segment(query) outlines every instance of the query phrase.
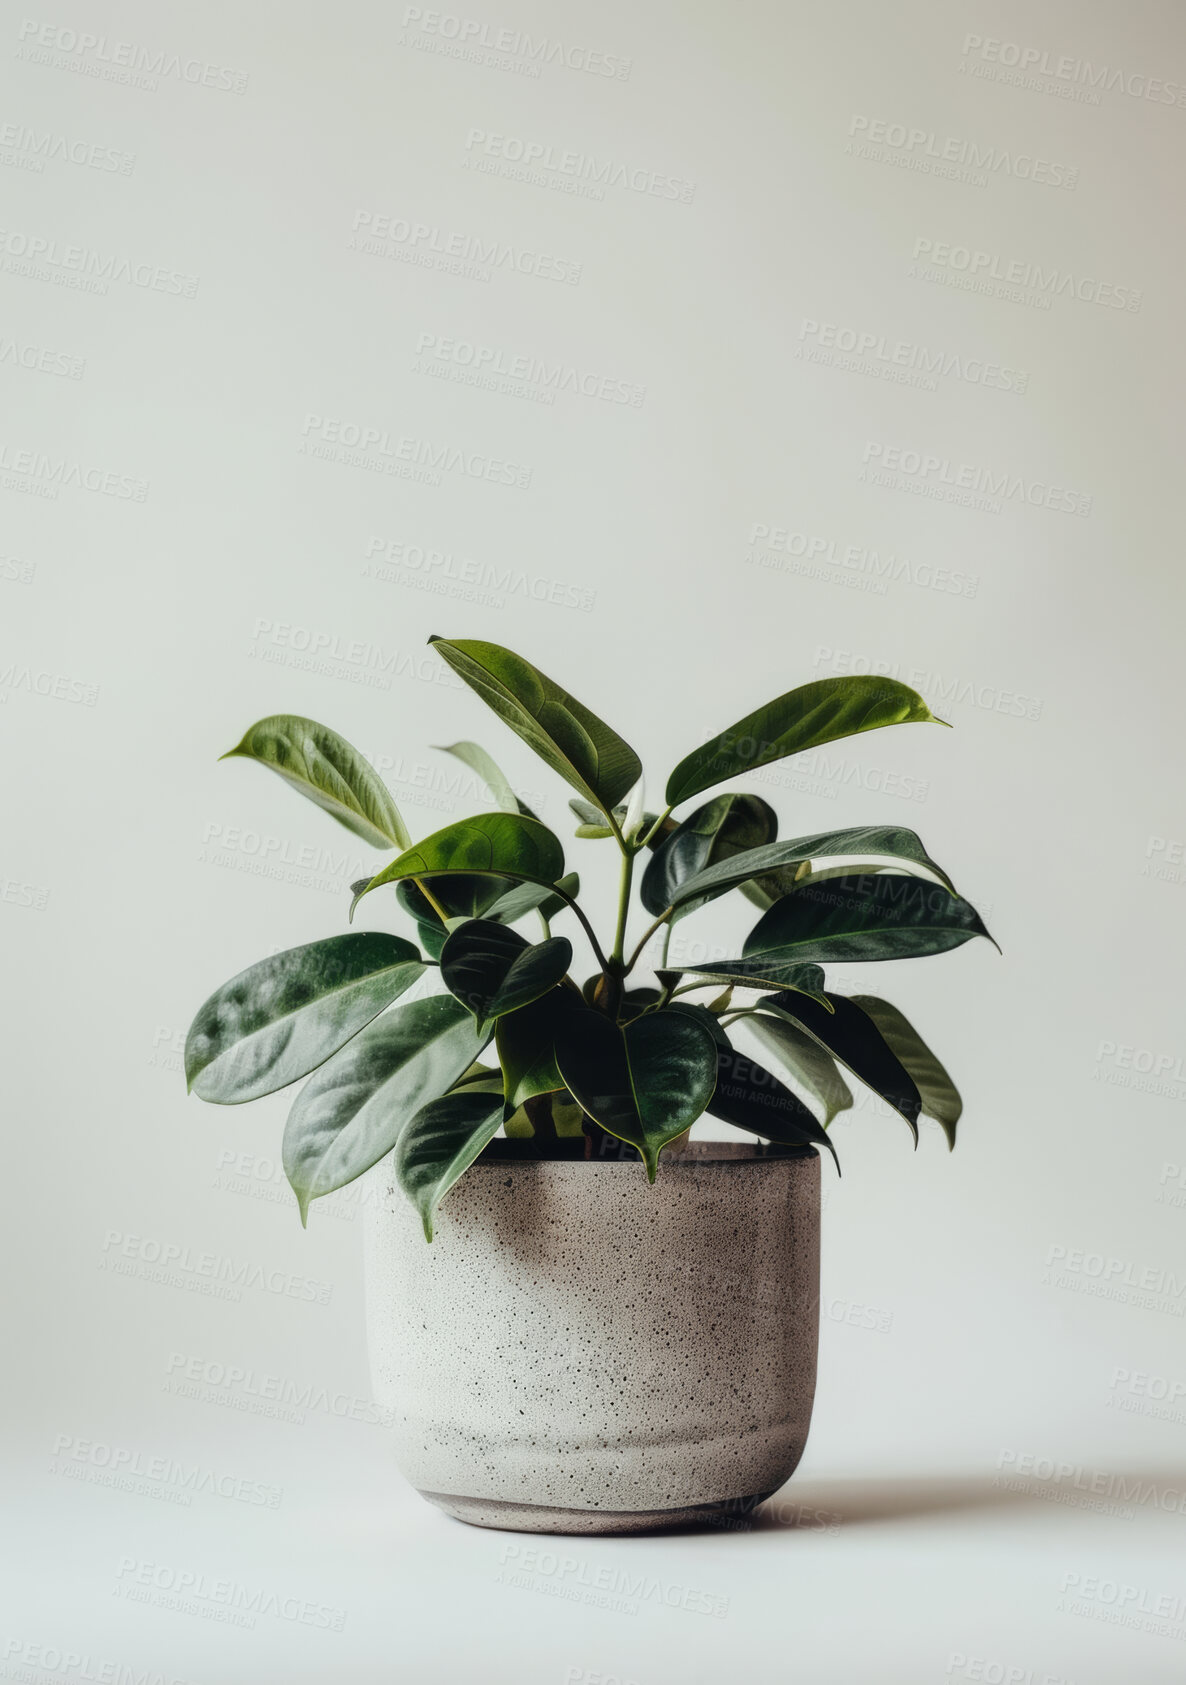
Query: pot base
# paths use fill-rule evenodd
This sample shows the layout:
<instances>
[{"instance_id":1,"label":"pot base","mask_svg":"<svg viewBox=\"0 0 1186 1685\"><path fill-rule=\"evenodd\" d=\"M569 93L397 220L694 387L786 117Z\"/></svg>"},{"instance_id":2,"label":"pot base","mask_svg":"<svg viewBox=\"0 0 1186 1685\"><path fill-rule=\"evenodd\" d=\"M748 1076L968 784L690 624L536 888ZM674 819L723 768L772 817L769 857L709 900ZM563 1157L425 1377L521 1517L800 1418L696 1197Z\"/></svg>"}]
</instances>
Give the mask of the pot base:
<instances>
[{"instance_id":1,"label":"pot base","mask_svg":"<svg viewBox=\"0 0 1186 1685\"><path fill-rule=\"evenodd\" d=\"M504 1530L554 1534L625 1534L649 1532L674 1527L725 1528L745 1519L770 1493L679 1508L638 1511L586 1510L479 1498L421 1490L420 1495L452 1517L474 1526Z\"/></svg>"}]
</instances>

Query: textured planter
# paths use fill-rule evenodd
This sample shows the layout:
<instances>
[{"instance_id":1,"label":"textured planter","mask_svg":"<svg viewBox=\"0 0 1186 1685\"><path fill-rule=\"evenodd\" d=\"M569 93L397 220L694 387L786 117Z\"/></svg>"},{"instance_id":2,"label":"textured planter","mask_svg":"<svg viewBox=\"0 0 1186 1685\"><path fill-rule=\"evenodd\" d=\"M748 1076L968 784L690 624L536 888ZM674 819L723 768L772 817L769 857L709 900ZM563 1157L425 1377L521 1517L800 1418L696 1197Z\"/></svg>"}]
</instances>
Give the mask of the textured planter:
<instances>
[{"instance_id":1,"label":"textured planter","mask_svg":"<svg viewBox=\"0 0 1186 1685\"><path fill-rule=\"evenodd\" d=\"M813 1400L817 1355L820 1164L816 1154L717 1142L694 1143L662 1158L657 1184L649 1186L638 1162L541 1160L526 1156L523 1144L497 1140L441 1204L434 1243L426 1245L418 1217L398 1188L384 1183L368 1212L367 1310L374 1397L392 1415L398 1466L421 1494L461 1520L484 1526L561 1533L642 1531L743 1513L780 1487L794 1471L806 1441Z\"/></svg>"}]
</instances>

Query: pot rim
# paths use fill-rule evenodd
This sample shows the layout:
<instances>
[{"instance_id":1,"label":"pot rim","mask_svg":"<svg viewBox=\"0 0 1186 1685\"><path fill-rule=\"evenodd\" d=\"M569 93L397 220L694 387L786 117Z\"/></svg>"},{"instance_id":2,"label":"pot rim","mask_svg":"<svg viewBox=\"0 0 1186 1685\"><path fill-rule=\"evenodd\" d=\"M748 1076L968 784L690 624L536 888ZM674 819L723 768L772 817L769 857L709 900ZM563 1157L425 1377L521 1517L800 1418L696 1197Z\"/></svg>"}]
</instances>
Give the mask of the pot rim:
<instances>
[{"instance_id":1,"label":"pot rim","mask_svg":"<svg viewBox=\"0 0 1186 1685\"><path fill-rule=\"evenodd\" d=\"M715 1164L757 1165L818 1159L818 1150L811 1144L796 1146L774 1143L703 1140L685 1143L677 1152L660 1156L659 1177L683 1165L701 1166ZM466 1172L467 1177L484 1168L502 1167L509 1163L544 1166L557 1165L622 1170L637 1175L642 1162L636 1157L586 1159L576 1151L570 1155L540 1156L533 1141L499 1138L490 1141Z\"/></svg>"}]
</instances>

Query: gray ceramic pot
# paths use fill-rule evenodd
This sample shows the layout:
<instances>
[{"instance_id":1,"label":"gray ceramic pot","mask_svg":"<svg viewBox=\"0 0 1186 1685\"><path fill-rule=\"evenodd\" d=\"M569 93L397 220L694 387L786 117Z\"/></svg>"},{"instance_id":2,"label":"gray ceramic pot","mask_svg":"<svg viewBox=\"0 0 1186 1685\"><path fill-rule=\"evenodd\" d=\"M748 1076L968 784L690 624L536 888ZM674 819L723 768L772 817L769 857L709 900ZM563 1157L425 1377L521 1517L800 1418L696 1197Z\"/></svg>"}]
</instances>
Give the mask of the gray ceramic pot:
<instances>
[{"instance_id":1,"label":"gray ceramic pot","mask_svg":"<svg viewBox=\"0 0 1186 1685\"><path fill-rule=\"evenodd\" d=\"M384 1182L368 1212L367 1306L373 1389L392 1420L398 1466L421 1494L456 1517L482 1526L560 1533L642 1531L742 1514L789 1479L802 1454L812 1410L817 1356L820 1165L814 1150L769 1155L758 1145L704 1142L664 1155L653 1187L638 1162L541 1160L526 1156L523 1143L496 1141L444 1199L431 1246L402 1191Z\"/></svg>"}]
</instances>

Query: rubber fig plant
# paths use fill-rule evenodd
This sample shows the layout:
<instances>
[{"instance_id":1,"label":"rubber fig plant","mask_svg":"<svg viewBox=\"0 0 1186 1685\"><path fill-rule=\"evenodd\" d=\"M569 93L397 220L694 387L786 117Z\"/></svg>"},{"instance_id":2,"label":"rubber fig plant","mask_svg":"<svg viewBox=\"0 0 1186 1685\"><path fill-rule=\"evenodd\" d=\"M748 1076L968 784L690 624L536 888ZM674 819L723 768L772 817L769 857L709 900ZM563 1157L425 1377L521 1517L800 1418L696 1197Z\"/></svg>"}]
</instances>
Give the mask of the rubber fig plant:
<instances>
[{"instance_id":1,"label":"rubber fig plant","mask_svg":"<svg viewBox=\"0 0 1186 1685\"><path fill-rule=\"evenodd\" d=\"M668 777L662 812L645 811L641 761L619 734L524 658L492 642L431 638L438 655L575 791L576 836L613 844L621 863L616 923L604 942L585 912L560 839L519 799L490 755L471 741L448 746L488 787L493 807L414 842L389 791L364 757L333 731L307 718L281 714L257 721L229 754L267 766L364 842L393 856L354 888L349 914L380 893L416 936L354 929L270 956L231 979L201 1006L186 1039L187 1086L205 1101L239 1105L305 1079L286 1120L282 1160L302 1213L394 1151L394 1171L431 1237L438 1203L500 1129L545 1157L638 1156L653 1183L661 1154L706 1113L783 1150L815 1145L836 1154L826 1126L853 1101L844 1074L860 1079L905 1119L917 1144L920 1113L937 1121L952 1145L962 1102L947 1072L900 1011L876 995L843 996L826 987L824 965L940 954L988 931L911 829L877 824L780 839L776 812L757 794L705 792L782 758L876 728L936 720L919 694L880 675L825 678L788 691L685 756ZM705 965L671 961L668 944L678 921L735 889L761 911L737 958ZM743 1022L802 1092L734 1050L732 1030ZM634 887L650 922L627 946ZM574 968L574 936L587 944L593 963ZM644 954L655 958L653 984L636 980ZM399 1001L432 968L440 982Z\"/></svg>"}]
</instances>

